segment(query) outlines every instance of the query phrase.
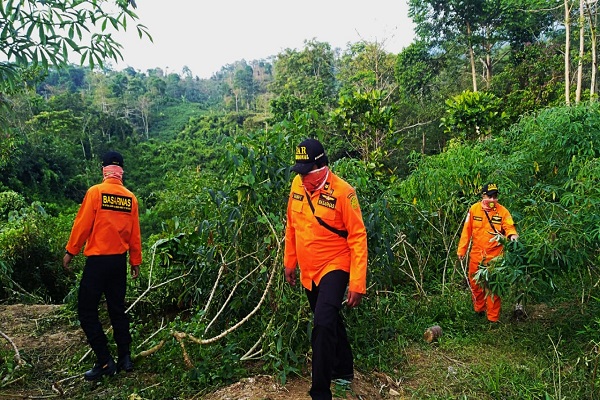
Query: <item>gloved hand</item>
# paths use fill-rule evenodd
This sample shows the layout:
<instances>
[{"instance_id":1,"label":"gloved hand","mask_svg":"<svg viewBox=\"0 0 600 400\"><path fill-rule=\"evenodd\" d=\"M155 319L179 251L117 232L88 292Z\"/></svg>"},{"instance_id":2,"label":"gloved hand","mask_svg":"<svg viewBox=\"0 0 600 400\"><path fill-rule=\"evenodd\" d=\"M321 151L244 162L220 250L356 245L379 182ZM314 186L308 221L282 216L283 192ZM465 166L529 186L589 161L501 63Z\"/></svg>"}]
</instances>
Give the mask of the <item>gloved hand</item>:
<instances>
[{"instance_id":1,"label":"gloved hand","mask_svg":"<svg viewBox=\"0 0 600 400\"><path fill-rule=\"evenodd\" d=\"M512 242L517 242L518 240L519 235L518 234L514 234L510 236L509 239Z\"/></svg>"}]
</instances>

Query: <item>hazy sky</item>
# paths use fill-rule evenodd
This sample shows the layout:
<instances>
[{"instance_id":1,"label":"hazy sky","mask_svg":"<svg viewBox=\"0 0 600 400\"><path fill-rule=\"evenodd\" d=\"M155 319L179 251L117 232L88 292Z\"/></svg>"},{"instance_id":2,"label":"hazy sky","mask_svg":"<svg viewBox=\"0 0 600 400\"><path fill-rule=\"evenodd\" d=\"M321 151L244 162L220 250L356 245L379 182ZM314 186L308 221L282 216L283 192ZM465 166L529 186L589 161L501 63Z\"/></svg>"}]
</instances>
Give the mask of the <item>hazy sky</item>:
<instances>
[{"instance_id":1,"label":"hazy sky","mask_svg":"<svg viewBox=\"0 0 600 400\"><path fill-rule=\"evenodd\" d=\"M208 78L223 66L242 59L247 61L263 59L276 55L287 48L301 50L305 40L315 39L322 42L328 42L335 48L345 49L348 43L354 43L362 40L383 43L387 51L397 53L412 42L414 34L412 21L407 16L407 0L305 0L292 2L284 0L136 0L139 22L147 26L155 42L140 39L130 24L127 34L120 34L116 37L124 46L123 53L124 61L112 66L118 70L130 66L143 72L151 68L159 67L170 72L180 73L183 67L187 66L195 77Z\"/></svg>"}]
</instances>

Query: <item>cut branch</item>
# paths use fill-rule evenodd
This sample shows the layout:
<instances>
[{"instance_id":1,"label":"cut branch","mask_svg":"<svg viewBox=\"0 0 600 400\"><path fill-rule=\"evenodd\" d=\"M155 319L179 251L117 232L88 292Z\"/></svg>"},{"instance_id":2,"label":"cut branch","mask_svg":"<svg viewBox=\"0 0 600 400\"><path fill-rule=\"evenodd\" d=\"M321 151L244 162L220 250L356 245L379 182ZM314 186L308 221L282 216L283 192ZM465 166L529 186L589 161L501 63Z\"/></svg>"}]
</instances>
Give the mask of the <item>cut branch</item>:
<instances>
[{"instance_id":1,"label":"cut branch","mask_svg":"<svg viewBox=\"0 0 600 400\"><path fill-rule=\"evenodd\" d=\"M17 364L17 368L20 366L25 364L25 362L21 359L19 351L17 347L11 338L4 333L5 332L0 331L0 336L1 336L6 340L8 341L11 346L12 346L15 353L14 358L14 359Z\"/></svg>"}]
</instances>

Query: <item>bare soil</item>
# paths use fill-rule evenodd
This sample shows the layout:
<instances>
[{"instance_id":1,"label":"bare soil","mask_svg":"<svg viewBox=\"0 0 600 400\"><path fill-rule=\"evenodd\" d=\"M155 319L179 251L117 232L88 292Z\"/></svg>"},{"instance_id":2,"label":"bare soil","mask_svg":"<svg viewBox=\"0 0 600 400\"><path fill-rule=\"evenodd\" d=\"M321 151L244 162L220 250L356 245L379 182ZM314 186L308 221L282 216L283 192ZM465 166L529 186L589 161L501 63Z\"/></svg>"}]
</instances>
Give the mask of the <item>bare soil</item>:
<instances>
[{"instance_id":1,"label":"bare soil","mask_svg":"<svg viewBox=\"0 0 600 400\"><path fill-rule=\"evenodd\" d=\"M90 383L83 381L82 372L92 364L91 356L84 360L78 359L76 355L84 353L87 346L84 334L79 327L68 322L73 319L65 318L63 307L55 305L0 305L0 329L12 342L0 336L0 373L3 366L15 365L15 346L18 350L20 358L23 362L18 371L3 379L0 374L0 400L10 399L89 398L121 398L131 400L144 400L142 390L132 393L132 389L123 389L120 394L114 387L113 391L94 388L90 389ZM193 396L188 399L217 400L276 400L289 399L300 400L309 399L310 377L304 376L291 376L285 385L280 385L273 376L260 375L242 379L236 383L212 393ZM385 375L375 373L368 377L357 371L354 380L349 386L331 385L335 398L344 398L350 400L374 400L386 398L403 399L399 386ZM141 389L159 385L161 381L160 376L137 370L125 378L121 377L123 388L135 387ZM76 372L68 368L77 368Z\"/></svg>"}]
</instances>

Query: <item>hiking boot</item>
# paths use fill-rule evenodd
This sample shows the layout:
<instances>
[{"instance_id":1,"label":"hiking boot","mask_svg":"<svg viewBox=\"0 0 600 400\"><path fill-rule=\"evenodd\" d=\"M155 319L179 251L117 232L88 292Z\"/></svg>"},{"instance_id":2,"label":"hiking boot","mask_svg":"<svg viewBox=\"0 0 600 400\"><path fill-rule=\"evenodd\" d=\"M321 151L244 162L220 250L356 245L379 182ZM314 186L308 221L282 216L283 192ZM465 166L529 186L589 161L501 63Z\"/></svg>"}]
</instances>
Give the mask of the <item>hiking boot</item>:
<instances>
[{"instance_id":1,"label":"hiking boot","mask_svg":"<svg viewBox=\"0 0 600 400\"><path fill-rule=\"evenodd\" d=\"M94 381L99 379L105 376L113 376L116 372L117 367L112 357L105 363L95 363L92 369L85 372L84 379L88 381Z\"/></svg>"},{"instance_id":2,"label":"hiking boot","mask_svg":"<svg viewBox=\"0 0 600 400\"><path fill-rule=\"evenodd\" d=\"M134 365L129 354L119 357L117 364L117 372L123 371L128 372L132 372L134 368Z\"/></svg>"}]
</instances>

